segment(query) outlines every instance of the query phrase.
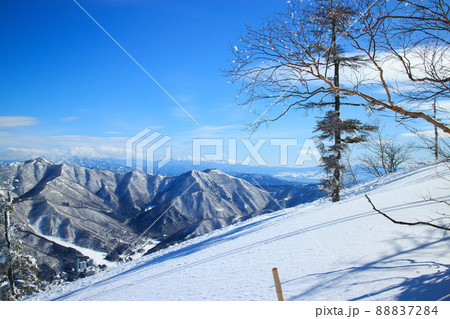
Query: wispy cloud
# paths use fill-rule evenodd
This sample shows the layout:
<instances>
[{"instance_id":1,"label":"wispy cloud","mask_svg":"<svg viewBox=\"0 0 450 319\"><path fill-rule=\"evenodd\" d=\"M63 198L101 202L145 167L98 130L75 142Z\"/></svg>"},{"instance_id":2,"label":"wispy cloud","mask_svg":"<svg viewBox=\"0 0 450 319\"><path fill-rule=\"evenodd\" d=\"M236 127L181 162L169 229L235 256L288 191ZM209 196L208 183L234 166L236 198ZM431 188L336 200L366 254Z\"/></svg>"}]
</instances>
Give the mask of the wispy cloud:
<instances>
[{"instance_id":1,"label":"wispy cloud","mask_svg":"<svg viewBox=\"0 0 450 319\"><path fill-rule=\"evenodd\" d=\"M171 107L169 111L171 116L178 118L183 118L187 119L192 120L192 117L182 109L178 107Z\"/></svg>"},{"instance_id":2,"label":"wispy cloud","mask_svg":"<svg viewBox=\"0 0 450 319\"><path fill-rule=\"evenodd\" d=\"M434 48L435 52L429 52L430 48L425 45L417 46L406 52L398 51L410 63L411 71L417 78L428 76L427 72L432 68L438 72L443 72L450 63L450 46L443 46ZM383 76L388 85L391 86L404 93L414 91L422 88L411 81L402 62L394 55L390 52L384 51L377 52L377 62L383 70ZM344 68L341 74L341 84L351 87L363 84L366 85L373 85L371 94L385 94L384 88L381 86L379 70L372 64L368 64L356 69ZM349 56L355 55L360 52L351 52Z\"/></svg>"},{"instance_id":3,"label":"wispy cloud","mask_svg":"<svg viewBox=\"0 0 450 319\"><path fill-rule=\"evenodd\" d=\"M203 125L193 130L193 133L194 137L204 138L221 137L226 136L230 134L230 132L235 133L236 129L240 128L240 125L227 125L217 126L207 125Z\"/></svg>"},{"instance_id":4,"label":"wispy cloud","mask_svg":"<svg viewBox=\"0 0 450 319\"><path fill-rule=\"evenodd\" d=\"M104 134L113 135L118 135L123 134L122 132L114 131L108 131L103 133L106 133Z\"/></svg>"},{"instance_id":5,"label":"wispy cloud","mask_svg":"<svg viewBox=\"0 0 450 319\"><path fill-rule=\"evenodd\" d=\"M12 135L12 133L8 132L0 131L0 137L7 137Z\"/></svg>"},{"instance_id":6,"label":"wispy cloud","mask_svg":"<svg viewBox=\"0 0 450 319\"><path fill-rule=\"evenodd\" d=\"M125 158L126 144L127 137L102 137L74 135L48 136L26 136L12 135L7 139L0 140L0 159L21 160L39 157L43 157L48 159L53 160L75 156L83 157L116 158Z\"/></svg>"},{"instance_id":7,"label":"wispy cloud","mask_svg":"<svg viewBox=\"0 0 450 319\"><path fill-rule=\"evenodd\" d=\"M425 130L415 133L410 132L408 133L403 133L402 136L409 137L415 137L419 136L426 137L434 137L435 135L435 131L433 130ZM440 138L450 138L450 134L448 134L439 130L438 133Z\"/></svg>"},{"instance_id":8,"label":"wispy cloud","mask_svg":"<svg viewBox=\"0 0 450 319\"><path fill-rule=\"evenodd\" d=\"M0 116L0 128L23 127L21 126L32 126L38 124L39 120L37 118L28 116Z\"/></svg>"},{"instance_id":9,"label":"wispy cloud","mask_svg":"<svg viewBox=\"0 0 450 319\"><path fill-rule=\"evenodd\" d=\"M21 148L11 147L1 150L0 151L0 158L6 160L26 160L40 157L55 161L76 156L78 157L93 158L123 158L125 150L118 147L113 147L105 145L102 145L97 147L87 146L74 146L67 148Z\"/></svg>"},{"instance_id":10,"label":"wispy cloud","mask_svg":"<svg viewBox=\"0 0 450 319\"><path fill-rule=\"evenodd\" d=\"M75 116L69 116L71 117L61 118L60 121L63 122L73 122L78 120L80 118Z\"/></svg>"}]
</instances>

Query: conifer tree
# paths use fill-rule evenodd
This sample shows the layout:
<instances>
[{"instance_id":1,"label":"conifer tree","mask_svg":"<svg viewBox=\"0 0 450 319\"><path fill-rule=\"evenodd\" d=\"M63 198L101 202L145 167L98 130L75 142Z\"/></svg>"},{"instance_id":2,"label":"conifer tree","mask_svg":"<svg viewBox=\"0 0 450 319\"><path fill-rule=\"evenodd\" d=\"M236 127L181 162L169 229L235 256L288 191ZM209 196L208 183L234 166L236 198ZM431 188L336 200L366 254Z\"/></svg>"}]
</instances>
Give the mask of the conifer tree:
<instances>
[{"instance_id":1,"label":"conifer tree","mask_svg":"<svg viewBox=\"0 0 450 319\"><path fill-rule=\"evenodd\" d=\"M322 156L322 162L321 164L328 176L322 180L322 188L327 191L331 198L335 202L340 200L340 190L342 186L341 180L343 171L347 169L342 160L343 153L351 144L363 142L367 139L367 133L376 129L376 126L364 125L358 120L352 119L343 120L340 116L339 112L335 110L329 110L322 119L318 121L314 132L321 132L318 136L319 142L319 150ZM334 143L330 146L326 147L324 141L330 141Z\"/></svg>"},{"instance_id":2,"label":"conifer tree","mask_svg":"<svg viewBox=\"0 0 450 319\"><path fill-rule=\"evenodd\" d=\"M323 189L327 191L331 197L333 202L340 201L340 196L342 171L346 169L342 159L343 152L347 149L349 144L359 143L365 140L368 132L375 130L376 127L369 125L363 125L360 121L353 119L342 120L341 115L341 105L348 105L354 106L354 103L346 103L342 101L342 94L336 92L332 96L328 96L329 101L311 102L309 107L332 107L333 110L327 111L323 119L318 121L314 132L321 132L318 136L319 142L319 147L322 157L322 165L327 176L322 182ZM315 23L321 27L321 32L323 41L320 42L321 52L326 58L322 64L325 69L325 73L333 72L333 85L338 88L340 87L340 69L344 67L356 69L362 66L366 63L362 57L357 55L352 56L346 55L343 47L338 44L338 38L345 38L348 26L355 17L356 12L350 7L337 0L322 0L310 9L310 14ZM324 141L330 141L334 143L330 146L325 146Z\"/></svg>"},{"instance_id":3,"label":"conifer tree","mask_svg":"<svg viewBox=\"0 0 450 319\"><path fill-rule=\"evenodd\" d=\"M0 189L0 206L1 216L0 223L2 227L0 242L0 296L2 300L16 300L31 294L37 290L39 281L37 274L39 270L37 263L34 257L23 254L23 245L19 238L15 234L16 226L11 224L11 214L14 214L13 199L11 193L11 182L8 186Z\"/></svg>"}]
</instances>

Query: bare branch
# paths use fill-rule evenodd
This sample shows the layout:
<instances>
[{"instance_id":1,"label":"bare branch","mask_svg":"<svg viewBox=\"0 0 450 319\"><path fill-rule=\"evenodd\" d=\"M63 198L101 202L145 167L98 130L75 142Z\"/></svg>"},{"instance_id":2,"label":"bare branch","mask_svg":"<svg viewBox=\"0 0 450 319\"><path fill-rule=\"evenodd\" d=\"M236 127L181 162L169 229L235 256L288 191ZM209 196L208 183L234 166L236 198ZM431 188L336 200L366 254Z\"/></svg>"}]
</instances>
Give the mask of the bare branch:
<instances>
[{"instance_id":1,"label":"bare branch","mask_svg":"<svg viewBox=\"0 0 450 319\"><path fill-rule=\"evenodd\" d=\"M450 228L448 227L438 225L426 222L419 221L417 222L405 222L396 220L381 211L375 207L370 198L366 195L365 196L366 198L371 205L373 209L374 210L394 223L397 224L412 226L423 225L428 226L439 229L450 231Z\"/></svg>"}]
</instances>

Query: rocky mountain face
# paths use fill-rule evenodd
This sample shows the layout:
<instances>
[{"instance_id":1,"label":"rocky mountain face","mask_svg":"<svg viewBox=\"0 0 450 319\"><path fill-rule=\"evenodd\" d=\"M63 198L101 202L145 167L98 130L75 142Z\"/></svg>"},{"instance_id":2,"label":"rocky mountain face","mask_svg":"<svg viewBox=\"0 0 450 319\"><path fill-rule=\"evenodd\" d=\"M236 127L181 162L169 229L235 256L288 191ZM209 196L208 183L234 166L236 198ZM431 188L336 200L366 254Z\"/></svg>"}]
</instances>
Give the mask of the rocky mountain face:
<instances>
[{"instance_id":1,"label":"rocky mountain face","mask_svg":"<svg viewBox=\"0 0 450 319\"><path fill-rule=\"evenodd\" d=\"M18 231L27 251L36 257L41 264L56 273L73 263L76 258L81 258L86 251L103 252L110 260L115 261L120 254L131 255L141 248L152 243L159 243L152 251L182 240L194 237L265 212L276 210L283 206L297 204L300 197L292 197L292 191L280 189L278 185L275 193L259 188L241 179L230 176L218 170L192 171L176 176L166 177L135 172L122 173L90 169L74 165L57 164L41 159L23 162L0 166L0 181L13 181L15 212L11 221L18 226ZM283 197L277 204L272 197L282 193L289 197Z\"/></svg>"}]
</instances>

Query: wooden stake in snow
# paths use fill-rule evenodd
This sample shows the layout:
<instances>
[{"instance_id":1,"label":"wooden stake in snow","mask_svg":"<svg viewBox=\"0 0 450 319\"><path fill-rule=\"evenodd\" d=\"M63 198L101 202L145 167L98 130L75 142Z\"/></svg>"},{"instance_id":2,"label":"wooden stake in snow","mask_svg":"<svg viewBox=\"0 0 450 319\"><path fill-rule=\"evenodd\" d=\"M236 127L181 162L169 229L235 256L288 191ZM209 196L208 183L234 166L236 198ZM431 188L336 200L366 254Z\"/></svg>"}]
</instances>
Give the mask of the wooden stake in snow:
<instances>
[{"instance_id":1,"label":"wooden stake in snow","mask_svg":"<svg viewBox=\"0 0 450 319\"><path fill-rule=\"evenodd\" d=\"M277 296L278 297L278 301L284 301L280 279L279 277L277 268L273 268L272 271L275 284Z\"/></svg>"}]
</instances>

